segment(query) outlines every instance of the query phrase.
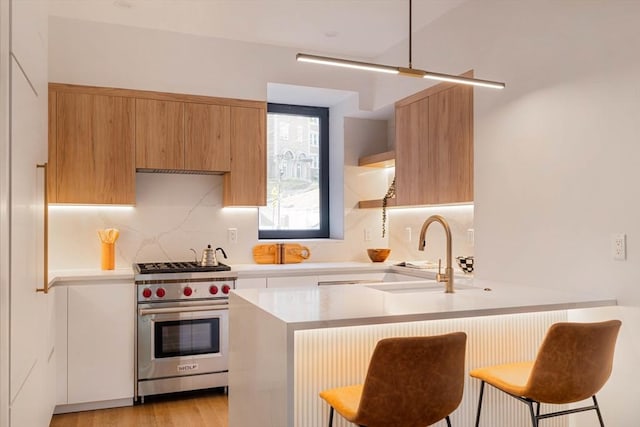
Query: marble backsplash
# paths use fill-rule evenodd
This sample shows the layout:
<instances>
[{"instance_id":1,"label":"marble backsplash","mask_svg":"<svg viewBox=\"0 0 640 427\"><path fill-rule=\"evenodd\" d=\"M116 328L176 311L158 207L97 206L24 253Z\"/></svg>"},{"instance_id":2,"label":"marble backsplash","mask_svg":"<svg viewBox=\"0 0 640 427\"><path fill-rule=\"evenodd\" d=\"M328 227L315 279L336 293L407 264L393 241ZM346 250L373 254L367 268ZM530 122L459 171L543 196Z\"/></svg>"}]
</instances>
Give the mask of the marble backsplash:
<instances>
[{"instance_id":1,"label":"marble backsplash","mask_svg":"<svg viewBox=\"0 0 640 427\"><path fill-rule=\"evenodd\" d=\"M174 261L191 260L195 255L188 249L193 248L199 253L208 243L214 247L223 247L229 257L227 264L253 263L252 249L258 242L258 208L222 208L222 176L205 175L154 174L138 173L136 177L136 207L80 206L50 206L49 266L51 270L100 268L100 242L97 231L106 228L118 228L121 234L116 244L116 269L126 268L137 262L170 260ZM321 241L314 240L301 242L311 250L311 257L307 262L369 261L365 249L372 247L392 247L391 260L436 260L444 257L444 233L439 225L435 224L429 229L427 250L423 253L417 251L418 235L422 223L430 215L436 213L446 216L453 230L454 256L473 254L473 245L467 241L467 230L473 225L473 208L469 206L399 209L389 209L388 237L381 238L381 209L357 209L357 199L371 197L370 190L374 177L362 168L347 166L345 170L344 202L344 238ZM238 243L228 243L227 228L238 229ZM370 231L371 241L364 241L365 229ZM378 187L385 188L385 184L376 183ZM407 237L411 228L411 242Z\"/></svg>"},{"instance_id":2,"label":"marble backsplash","mask_svg":"<svg viewBox=\"0 0 640 427\"><path fill-rule=\"evenodd\" d=\"M121 234L116 244L116 268L125 268L137 262L170 260L174 261L191 260L193 255L189 248L194 248L198 253L209 244L214 247L223 247L229 258L228 263L253 263L252 248L258 241L258 208L222 208L222 177L213 175L146 174L138 173L136 177L136 207L84 206L73 206L55 205L50 207L49 265L51 270L100 268L100 253L101 247L97 231L106 228L118 228ZM377 226L377 220L367 211L352 208L345 209L345 239L325 241L304 241L312 252L311 262L332 261L367 261L365 248L370 246L362 240L362 232L354 233L349 227L365 228ZM230 227L238 230L238 243L228 243L227 231ZM344 192L354 197L352 188Z\"/></svg>"}]
</instances>

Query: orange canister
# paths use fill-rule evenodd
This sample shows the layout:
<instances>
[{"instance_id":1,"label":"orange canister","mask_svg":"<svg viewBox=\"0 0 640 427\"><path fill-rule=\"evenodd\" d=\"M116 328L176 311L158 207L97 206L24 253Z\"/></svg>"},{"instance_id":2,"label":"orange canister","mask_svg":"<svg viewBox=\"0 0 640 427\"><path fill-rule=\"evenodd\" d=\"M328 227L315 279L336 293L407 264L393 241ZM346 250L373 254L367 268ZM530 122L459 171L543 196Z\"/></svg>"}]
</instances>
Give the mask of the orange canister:
<instances>
[{"instance_id":1,"label":"orange canister","mask_svg":"<svg viewBox=\"0 0 640 427\"><path fill-rule=\"evenodd\" d=\"M98 230L98 234L101 241L101 266L102 270L113 270L115 267L115 243L119 236L119 230L112 228L108 228L110 229Z\"/></svg>"}]
</instances>

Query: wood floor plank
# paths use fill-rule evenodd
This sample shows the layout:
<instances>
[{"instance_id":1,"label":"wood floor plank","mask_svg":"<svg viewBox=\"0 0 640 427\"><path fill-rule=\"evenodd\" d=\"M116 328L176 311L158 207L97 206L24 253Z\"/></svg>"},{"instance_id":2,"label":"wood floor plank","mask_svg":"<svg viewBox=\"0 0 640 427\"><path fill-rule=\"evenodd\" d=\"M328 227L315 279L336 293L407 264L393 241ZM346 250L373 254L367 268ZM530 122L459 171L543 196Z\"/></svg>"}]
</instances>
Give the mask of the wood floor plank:
<instances>
[{"instance_id":1,"label":"wood floor plank","mask_svg":"<svg viewBox=\"0 0 640 427\"><path fill-rule=\"evenodd\" d=\"M186 426L203 427L228 427L228 404L227 395L219 391L213 391L205 394L185 395L184 394L154 399L143 404L130 407L118 408L54 415L49 427L182 427Z\"/></svg>"}]
</instances>

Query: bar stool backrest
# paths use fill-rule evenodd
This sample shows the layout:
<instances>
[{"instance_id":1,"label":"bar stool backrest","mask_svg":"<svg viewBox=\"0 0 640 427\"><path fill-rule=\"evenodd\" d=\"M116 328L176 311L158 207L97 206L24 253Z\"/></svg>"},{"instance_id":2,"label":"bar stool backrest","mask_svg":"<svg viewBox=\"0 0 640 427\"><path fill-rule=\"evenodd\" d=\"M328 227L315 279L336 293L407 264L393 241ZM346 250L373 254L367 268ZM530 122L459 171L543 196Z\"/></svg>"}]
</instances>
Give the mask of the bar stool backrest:
<instances>
[{"instance_id":1,"label":"bar stool backrest","mask_svg":"<svg viewBox=\"0 0 640 427\"><path fill-rule=\"evenodd\" d=\"M459 406L463 394L465 371L464 372L466 343L467 336L463 331L438 336L389 338L379 341L372 356L365 381L358 411L358 424L370 427L385 426L422 427L433 424L451 414Z\"/></svg>"},{"instance_id":2,"label":"bar stool backrest","mask_svg":"<svg viewBox=\"0 0 640 427\"><path fill-rule=\"evenodd\" d=\"M539 402L559 404L571 403L590 398L598 392L607 381L612 371L614 350L621 323L618 319L604 322L592 323L577 323L563 322L552 325L540 347L526 387L525 396Z\"/></svg>"}]
</instances>

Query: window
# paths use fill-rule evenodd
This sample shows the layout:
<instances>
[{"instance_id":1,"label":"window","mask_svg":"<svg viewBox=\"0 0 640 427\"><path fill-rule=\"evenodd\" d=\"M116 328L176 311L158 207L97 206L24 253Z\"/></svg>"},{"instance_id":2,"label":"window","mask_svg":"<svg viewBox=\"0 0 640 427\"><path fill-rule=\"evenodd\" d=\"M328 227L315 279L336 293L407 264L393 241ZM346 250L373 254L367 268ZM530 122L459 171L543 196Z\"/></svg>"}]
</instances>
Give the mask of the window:
<instances>
[{"instance_id":1,"label":"window","mask_svg":"<svg viewBox=\"0 0 640 427\"><path fill-rule=\"evenodd\" d=\"M329 113L328 108L277 104L268 104L267 127L267 206L259 208L259 239L269 239L329 238L329 232L329 134ZM296 138L289 138L289 129L296 129Z\"/></svg>"}]
</instances>

